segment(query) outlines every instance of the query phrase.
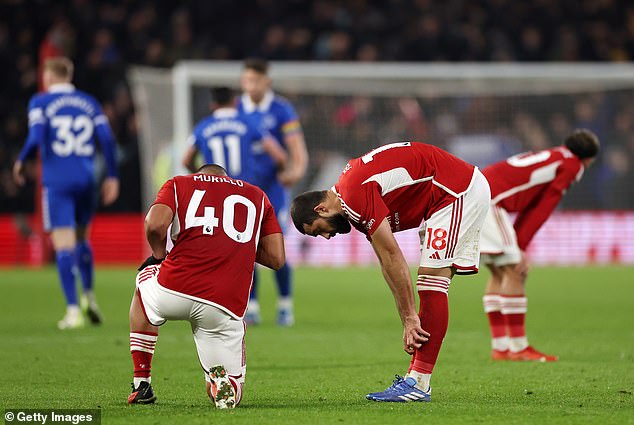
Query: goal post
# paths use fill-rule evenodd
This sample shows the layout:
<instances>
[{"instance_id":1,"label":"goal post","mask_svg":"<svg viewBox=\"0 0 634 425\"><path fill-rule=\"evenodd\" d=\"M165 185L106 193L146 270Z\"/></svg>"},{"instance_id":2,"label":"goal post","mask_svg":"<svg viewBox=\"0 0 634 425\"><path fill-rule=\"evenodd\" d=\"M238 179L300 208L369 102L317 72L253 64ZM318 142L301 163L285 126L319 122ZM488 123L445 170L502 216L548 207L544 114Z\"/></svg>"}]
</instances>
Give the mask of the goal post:
<instances>
[{"instance_id":1,"label":"goal post","mask_svg":"<svg viewBox=\"0 0 634 425\"><path fill-rule=\"evenodd\" d=\"M598 133L603 142L603 151L598 163L587 172L581 183L573 187L562 203L563 211L578 210L634 209L634 199L627 178L610 177L606 180L607 170L623 168L623 158L634 128L621 128L627 119L623 114L634 115L634 64L586 64L556 63L539 64L499 63L488 64L464 63L450 64L386 63L276 62L270 62L270 73L274 90L290 100L299 113L311 158L307 177L294 189L322 188L332 184L348 158L359 155L381 144L402 140L419 140L437 145L481 167L524 150L534 150L560 144L567 133L577 126L589 127ZM180 161L194 123L209 113L209 87L225 85L238 90L242 61L182 61L168 71L135 66L130 72L134 99L140 119L140 137L144 201L144 206L148 206L155 194L158 184L173 175L184 173ZM313 250L292 253L310 263ZM634 248L607 248L621 254L631 249L634 262ZM358 254L356 262L364 263L366 252Z\"/></svg>"}]
</instances>

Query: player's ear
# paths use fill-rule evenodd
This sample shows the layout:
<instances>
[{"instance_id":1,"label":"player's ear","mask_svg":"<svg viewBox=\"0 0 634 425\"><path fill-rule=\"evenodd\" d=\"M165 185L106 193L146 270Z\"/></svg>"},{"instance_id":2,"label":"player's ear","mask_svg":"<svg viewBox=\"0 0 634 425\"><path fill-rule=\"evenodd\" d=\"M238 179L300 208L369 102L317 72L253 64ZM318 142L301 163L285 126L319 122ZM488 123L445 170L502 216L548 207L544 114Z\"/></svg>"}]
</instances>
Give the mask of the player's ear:
<instances>
[{"instance_id":1,"label":"player's ear","mask_svg":"<svg viewBox=\"0 0 634 425\"><path fill-rule=\"evenodd\" d=\"M321 202L314 207L313 211L317 213L318 215L327 214L329 211L328 207L326 206L324 202Z\"/></svg>"}]
</instances>

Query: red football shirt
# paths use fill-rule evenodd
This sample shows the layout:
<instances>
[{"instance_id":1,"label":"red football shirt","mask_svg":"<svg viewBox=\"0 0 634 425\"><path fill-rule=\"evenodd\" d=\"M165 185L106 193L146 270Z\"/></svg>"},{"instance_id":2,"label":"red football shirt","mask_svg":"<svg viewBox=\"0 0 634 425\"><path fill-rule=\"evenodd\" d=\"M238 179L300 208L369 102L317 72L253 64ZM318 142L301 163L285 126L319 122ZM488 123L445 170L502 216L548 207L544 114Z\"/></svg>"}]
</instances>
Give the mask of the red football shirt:
<instances>
[{"instance_id":1,"label":"red football shirt","mask_svg":"<svg viewBox=\"0 0 634 425\"><path fill-rule=\"evenodd\" d=\"M387 217L393 232L419 227L421 223L437 211L450 204L467 191L472 181L475 167L441 149L428 144L412 142L401 142L381 146L359 158L351 160L346 166L334 187L349 220L354 227L368 236L372 235L381 222Z\"/></svg>"},{"instance_id":2,"label":"red football shirt","mask_svg":"<svg viewBox=\"0 0 634 425\"><path fill-rule=\"evenodd\" d=\"M248 301L259 237L282 232L272 206L262 190L248 183L227 177L201 174L174 177L167 181L159 191L154 204L163 204L171 208L174 214L171 236L175 246L162 263L157 279L161 286L190 298L215 305L239 318L244 315Z\"/></svg>"},{"instance_id":3,"label":"red football shirt","mask_svg":"<svg viewBox=\"0 0 634 425\"><path fill-rule=\"evenodd\" d=\"M556 207L568 187L575 181L580 179L585 169L581 160L564 146L541 151L534 153L530 152L517 155L508 159L486 167L483 172L489 182L491 190L492 202L510 212L517 212L518 216L514 224L519 247L524 250L541 226Z\"/></svg>"}]
</instances>

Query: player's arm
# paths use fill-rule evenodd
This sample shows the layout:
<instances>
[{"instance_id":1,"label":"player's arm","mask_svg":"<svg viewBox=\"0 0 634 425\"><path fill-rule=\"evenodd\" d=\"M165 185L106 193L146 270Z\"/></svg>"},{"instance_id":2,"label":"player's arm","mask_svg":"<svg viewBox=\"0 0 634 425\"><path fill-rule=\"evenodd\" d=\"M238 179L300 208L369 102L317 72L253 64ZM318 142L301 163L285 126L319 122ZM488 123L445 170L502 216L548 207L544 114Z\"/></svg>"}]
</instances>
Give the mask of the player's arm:
<instances>
[{"instance_id":1,"label":"player's arm","mask_svg":"<svg viewBox=\"0 0 634 425\"><path fill-rule=\"evenodd\" d=\"M35 153L36 149L44 142L46 135L47 120L42 107L38 105L35 99L31 99L29 106L28 113L29 128L27 138L25 144L19 154L18 158L15 163L13 169L13 176L16 183L20 186L24 185L25 179L23 174L24 170L24 162Z\"/></svg>"},{"instance_id":2,"label":"player's arm","mask_svg":"<svg viewBox=\"0 0 634 425\"><path fill-rule=\"evenodd\" d=\"M285 264L285 251L282 231L273 208L268 198L263 192L263 214L260 231L261 235L258 244L256 254L256 262L276 270L280 269Z\"/></svg>"},{"instance_id":3,"label":"player's arm","mask_svg":"<svg viewBox=\"0 0 634 425\"><path fill-rule=\"evenodd\" d=\"M288 155L284 149L271 137L271 136L267 135L263 137L261 144L264 151L272 158L275 163L279 168L283 168L287 165Z\"/></svg>"},{"instance_id":4,"label":"player's arm","mask_svg":"<svg viewBox=\"0 0 634 425\"><path fill-rule=\"evenodd\" d=\"M193 134L188 140L188 147L182 159L182 165L188 170L192 173L196 171L195 160L198 153L198 148L196 143L196 139Z\"/></svg>"},{"instance_id":5,"label":"player's arm","mask_svg":"<svg viewBox=\"0 0 634 425\"><path fill-rule=\"evenodd\" d=\"M291 186L298 182L305 175L308 163L308 155L303 132L298 120L294 115L294 119L288 122L283 126L284 142L289 154L289 163L284 171L278 177L281 183L287 186ZM295 115L294 110L291 114Z\"/></svg>"},{"instance_id":6,"label":"player's arm","mask_svg":"<svg viewBox=\"0 0 634 425\"><path fill-rule=\"evenodd\" d=\"M285 263L285 255L284 242L282 233L276 233L267 235L260 238L256 255L256 262L260 264L275 270L279 270Z\"/></svg>"},{"instance_id":7,"label":"player's arm","mask_svg":"<svg viewBox=\"0 0 634 425\"><path fill-rule=\"evenodd\" d=\"M399 315L404 328L403 338L405 351L411 354L426 341L429 334L422 329L416 309L411 277L409 268L390 228L387 218L385 218L370 237L372 246L379 260L384 277L394 297Z\"/></svg>"},{"instance_id":8,"label":"player's arm","mask_svg":"<svg viewBox=\"0 0 634 425\"><path fill-rule=\"evenodd\" d=\"M518 245L523 252L526 249L533 237L556 208L566 190L575 179L578 172L578 168L565 167L560 167L555 178L546 189L536 202L528 208L518 214L514 224L517 236Z\"/></svg>"},{"instance_id":9,"label":"player's arm","mask_svg":"<svg viewBox=\"0 0 634 425\"><path fill-rule=\"evenodd\" d=\"M116 159L116 141L107 118L103 113L99 107L98 112L93 120L95 125L95 131L103 153L106 165L107 175L102 184L102 201L105 206L110 205L118 198L119 192L119 183Z\"/></svg>"},{"instance_id":10,"label":"player's arm","mask_svg":"<svg viewBox=\"0 0 634 425\"><path fill-rule=\"evenodd\" d=\"M167 238L167 233L169 226L172 222L174 215L171 207L164 204L157 203L152 206L146 215L144 224L146 237L152 251L152 256L157 259L163 259L167 254L166 248Z\"/></svg>"}]
</instances>

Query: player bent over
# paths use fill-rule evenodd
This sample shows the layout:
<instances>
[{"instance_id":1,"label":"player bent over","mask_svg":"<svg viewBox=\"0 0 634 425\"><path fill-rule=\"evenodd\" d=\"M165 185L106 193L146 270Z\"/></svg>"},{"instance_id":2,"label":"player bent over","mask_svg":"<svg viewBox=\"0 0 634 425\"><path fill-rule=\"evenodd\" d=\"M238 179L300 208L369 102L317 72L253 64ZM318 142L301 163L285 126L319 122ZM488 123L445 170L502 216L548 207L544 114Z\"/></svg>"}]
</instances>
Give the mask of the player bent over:
<instances>
[{"instance_id":1,"label":"player bent over","mask_svg":"<svg viewBox=\"0 0 634 425\"><path fill-rule=\"evenodd\" d=\"M482 260L492 272L483 298L484 310L488 317L492 338L492 360L534 361L556 361L557 357L539 352L529 345L525 329L525 319L527 311L527 299L525 293L525 285L528 269L524 252L535 234L554 210L569 186L580 179L585 168L593 162L599 150L599 140L590 130L577 130L568 136L562 146L538 152L520 154L485 168L483 172L490 184L492 195L492 204L486 219L481 240ZM510 219L509 212L518 213L513 225Z\"/></svg>"},{"instance_id":2,"label":"player bent over","mask_svg":"<svg viewBox=\"0 0 634 425\"><path fill-rule=\"evenodd\" d=\"M448 291L453 274L470 274L478 272L480 230L489 207L490 191L487 181L477 168L438 148L422 143L402 142L382 146L347 164L334 187L329 190L303 193L292 201L291 214L297 230L304 234L329 239L338 233L348 233L353 226L367 236L379 260L383 274L393 294L404 329L404 350L413 357L404 379L399 376L387 390L366 395L369 400L390 402L431 401L430 379L448 326ZM392 233L419 227L422 253L416 286L420 299L420 309L416 312L409 267Z\"/></svg>"},{"instance_id":3,"label":"player bent over","mask_svg":"<svg viewBox=\"0 0 634 425\"><path fill-rule=\"evenodd\" d=\"M51 238L56 255L56 264L67 306L66 314L58 324L59 329L71 329L83 327L84 320L80 310L76 286L76 269L80 273L83 289L81 303L93 325L101 323L101 318L93 290L94 265L92 251L87 238L89 225L96 207L95 182L94 176L95 136L99 139L107 167L107 176L102 185L102 202L108 206L117 199L119 191L119 181L117 177L115 139L100 105L93 97L77 89L72 85L73 63L63 56L47 60L44 65L43 81L46 92L37 94L29 102L29 131L27 140L13 168L14 179L19 186L24 184L23 170L25 161L39 149L42 166L42 204L44 229L51 232Z\"/></svg>"},{"instance_id":4,"label":"player bent over","mask_svg":"<svg viewBox=\"0 0 634 425\"><path fill-rule=\"evenodd\" d=\"M233 408L241 401L246 371L244 338L246 325L243 319L247 306L255 262L278 270L285 262L283 238L272 206L262 190L245 182L227 177L225 169L216 165L209 164L200 168L197 173L172 178L163 185L145 219L146 236L153 253L141 267L136 279L136 289L130 309L130 349L134 367L133 391L127 399L130 404L151 404L156 400L151 385L151 362L158 335L158 327L169 320L185 320L190 322L201 366L204 370L208 394L218 408ZM165 252L169 224L174 247L170 253Z\"/></svg>"}]
</instances>

